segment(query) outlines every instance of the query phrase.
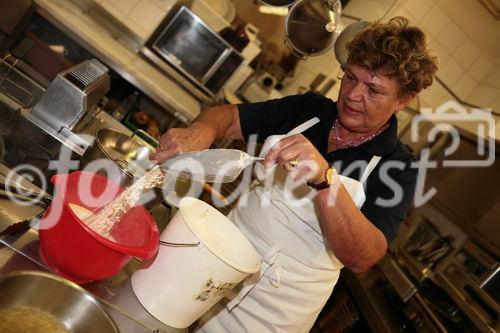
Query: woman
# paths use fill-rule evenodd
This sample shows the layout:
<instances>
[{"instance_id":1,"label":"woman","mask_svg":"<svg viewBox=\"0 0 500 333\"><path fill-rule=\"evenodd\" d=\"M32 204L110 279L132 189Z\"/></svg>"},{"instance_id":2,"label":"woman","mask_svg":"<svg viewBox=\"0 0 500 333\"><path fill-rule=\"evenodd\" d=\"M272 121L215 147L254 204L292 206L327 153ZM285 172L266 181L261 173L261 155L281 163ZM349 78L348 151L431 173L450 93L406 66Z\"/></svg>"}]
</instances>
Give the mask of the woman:
<instances>
[{"instance_id":1,"label":"woman","mask_svg":"<svg viewBox=\"0 0 500 333\"><path fill-rule=\"evenodd\" d=\"M308 332L328 298L338 278L340 269L345 266L355 272L365 272L384 256L389 242L395 235L411 204L416 181L416 170L412 168L412 156L397 138L397 122L394 113L402 109L423 89L429 86L437 69L436 60L428 53L425 36L419 28L409 26L406 19L398 17L385 24L375 23L357 36L347 47L349 55L337 102L311 93L253 104L217 106L205 111L187 129L171 129L161 137L161 147L152 158L162 161L180 152L205 149L218 139L248 139L251 134L257 134L260 142L267 140L261 153L265 157L264 166L256 165L256 180L241 198L229 217L246 235L263 257L261 272L247 281L229 300L221 302L200 320L198 331L207 332ZM315 116L320 122L301 133L282 137L278 144L269 143L275 134L284 134Z\"/></svg>"}]
</instances>

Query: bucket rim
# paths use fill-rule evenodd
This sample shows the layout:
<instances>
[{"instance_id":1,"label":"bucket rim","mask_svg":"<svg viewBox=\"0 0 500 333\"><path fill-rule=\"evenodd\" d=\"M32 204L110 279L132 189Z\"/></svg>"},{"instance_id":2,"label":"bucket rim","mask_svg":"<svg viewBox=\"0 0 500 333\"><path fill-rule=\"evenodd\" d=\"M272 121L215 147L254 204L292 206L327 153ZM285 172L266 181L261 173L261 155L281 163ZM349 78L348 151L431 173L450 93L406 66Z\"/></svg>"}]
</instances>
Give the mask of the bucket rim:
<instances>
[{"instance_id":1,"label":"bucket rim","mask_svg":"<svg viewBox=\"0 0 500 333\"><path fill-rule=\"evenodd\" d=\"M255 248L237 226L226 216L209 204L203 201L193 197L183 197L179 203L179 212L181 215L183 220L189 229L195 236L210 252L232 268L241 272L249 274L255 273L259 271L261 264L261 257ZM186 215L185 211L186 205L194 202L199 203L211 210L225 219L230 223L231 227L229 228L234 228L244 237L255 254L257 260L255 265L246 267L233 261L226 254L221 251L219 251L209 244L200 232L193 226L190 218Z\"/></svg>"}]
</instances>

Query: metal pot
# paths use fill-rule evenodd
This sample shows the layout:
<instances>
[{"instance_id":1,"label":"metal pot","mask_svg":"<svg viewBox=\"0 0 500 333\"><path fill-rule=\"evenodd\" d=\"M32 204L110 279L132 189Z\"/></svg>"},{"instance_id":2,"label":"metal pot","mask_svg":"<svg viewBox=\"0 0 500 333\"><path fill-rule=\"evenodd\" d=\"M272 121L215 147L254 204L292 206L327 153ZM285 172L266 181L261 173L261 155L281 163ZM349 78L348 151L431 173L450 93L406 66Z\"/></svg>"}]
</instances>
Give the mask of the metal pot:
<instances>
[{"instance_id":1,"label":"metal pot","mask_svg":"<svg viewBox=\"0 0 500 333\"><path fill-rule=\"evenodd\" d=\"M358 33L370 26L369 22L361 20L351 24L344 29L342 31L336 40L334 46L335 56L338 61L341 65L342 69L345 69L346 63L347 65L348 55L346 45L356 37Z\"/></svg>"},{"instance_id":2,"label":"metal pot","mask_svg":"<svg viewBox=\"0 0 500 333\"><path fill-rule=\"evenodd\" d=\"M117 326L98 301L88 292L76 284L56 275L39 271L18 271L0 277L0 314L6 314L14 310L29 314L20 320L28 324L32 316L41 319L49 316L60 326L72 333L84 333L88 332L99 333L107 333L118 332ZM0 318L0 322L4 322L7 318ZM23 323L15 323L21 326Z\"/></svg>"},{"instance_id":3,"label":"metal pot","mask_svg":"<svg viewBox=\"0 0 500 333\"><path fill-rule=\"evenodd\" d=\"M104 128L98 131L93 145L86 150L81 160L80 169L84 169L95 172L108 178L124 187L131 185L135 179L140 178L152 165L149 159L149 154L154 152L154 148L135 134L129 136L116 130ZM163 191L161 186L154 187L155 198L147 202L145 207L149 209L161 202L163 197ZM105 174L106 166L111 166L111 170L118 168L119 174ZM90 163L97 163L91 166Z\"/></svg>"},{"instance_id":4,"label":"metal pot","mask_svg":"<svg viewBox=\"0 0 500 333\"><path fill-rule=\"evenodd\" d=\"M341 2L338 0L298 0L290 9L285 21L285 25L286 43L298 57L304 58L321 54L332 48L341 30L340 13L341 15Z\"/></svg>"},{"instance_id":5,"label":"metal pot","mask_svg":"<svg viewBox=\"0 0 500 333\"><path fill-rule=\"evenodd\" d=\"M278 7L287 7L292 5L295 1L296 0L260 0L261 3L271 6Z\"/></svg>"}]
</instances>

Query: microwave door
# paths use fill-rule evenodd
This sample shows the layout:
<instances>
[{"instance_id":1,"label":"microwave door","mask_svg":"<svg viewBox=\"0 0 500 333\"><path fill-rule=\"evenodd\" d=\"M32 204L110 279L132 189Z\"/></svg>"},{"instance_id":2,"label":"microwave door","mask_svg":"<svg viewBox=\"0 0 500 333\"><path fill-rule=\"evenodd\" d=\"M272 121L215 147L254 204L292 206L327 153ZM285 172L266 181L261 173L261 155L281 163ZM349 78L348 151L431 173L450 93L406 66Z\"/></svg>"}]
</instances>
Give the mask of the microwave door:
<instances>
[{"instance_id":1,"label":"microwave door","mask_svg":"<svg viewBox=\"0 0 500 333\"><path fill-rule=\"evenodd\" d=\"M226 49L217 60L209 70L203 77L201 80L202 83L205 84L217 70L223 63L227 58L230 55L231 51L230 49Z\"/></svg>"}]
</instances>

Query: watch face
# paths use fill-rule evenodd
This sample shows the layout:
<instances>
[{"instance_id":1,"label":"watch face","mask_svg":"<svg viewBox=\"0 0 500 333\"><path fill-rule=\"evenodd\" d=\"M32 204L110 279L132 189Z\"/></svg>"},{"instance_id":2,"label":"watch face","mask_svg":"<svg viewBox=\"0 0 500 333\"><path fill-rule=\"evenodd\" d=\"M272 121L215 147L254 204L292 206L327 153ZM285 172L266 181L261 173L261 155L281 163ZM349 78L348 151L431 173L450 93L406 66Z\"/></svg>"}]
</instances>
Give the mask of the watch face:
<instances>
[{"instance_id":1,"label":"watch face","mask_svg":"<svg viewBox=\"0 0 500 333\"><path fill-rule=\"evenodd\" d=\"M335 169L333 168L329 168L326 173L325 178L326 178L326 182L328 185L332 185L334 183Z\"/></svg>"}]
</instances>

